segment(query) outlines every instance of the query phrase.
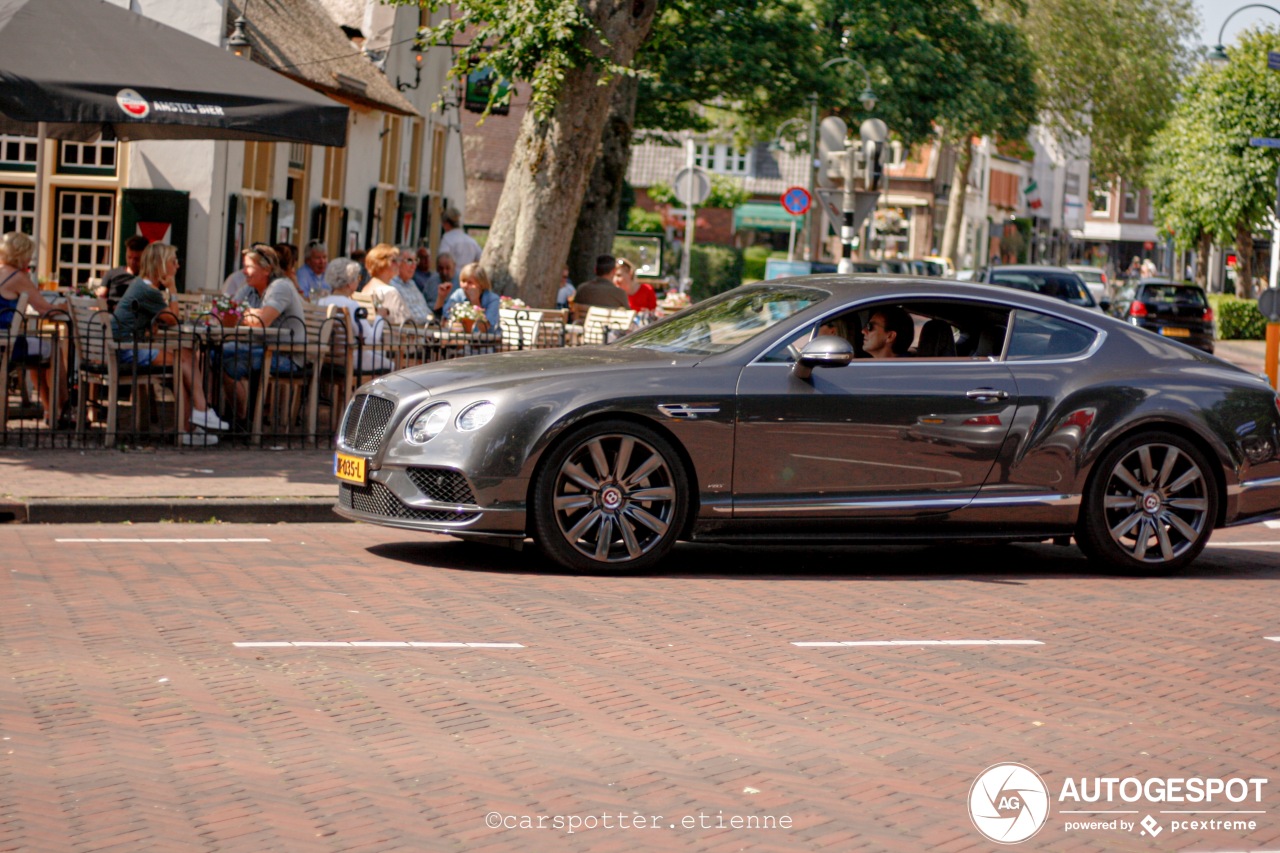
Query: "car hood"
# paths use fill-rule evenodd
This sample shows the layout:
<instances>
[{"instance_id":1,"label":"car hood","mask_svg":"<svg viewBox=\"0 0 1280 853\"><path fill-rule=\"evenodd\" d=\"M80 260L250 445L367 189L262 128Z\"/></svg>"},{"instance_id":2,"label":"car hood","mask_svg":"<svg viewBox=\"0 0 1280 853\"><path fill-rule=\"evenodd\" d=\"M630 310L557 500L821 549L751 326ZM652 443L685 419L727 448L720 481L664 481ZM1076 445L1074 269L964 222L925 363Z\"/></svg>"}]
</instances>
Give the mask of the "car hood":
<instances>
[{"instance_id":1,"label":"car hood","mask_svg":"<svg viewBox=\"0 0 1280 853\"><path fill-rule=\"evenodd\" d=\"M582 346L557 349L509 352L465 357L408 368L394 374L397 378L409 381L435 395L454 389L472 386L497 386L583 375L585 371L595 374L612 369L622 371L694 366L706 356L677 354L646 349L611 346Z\"/></svg>"}]
</instances>

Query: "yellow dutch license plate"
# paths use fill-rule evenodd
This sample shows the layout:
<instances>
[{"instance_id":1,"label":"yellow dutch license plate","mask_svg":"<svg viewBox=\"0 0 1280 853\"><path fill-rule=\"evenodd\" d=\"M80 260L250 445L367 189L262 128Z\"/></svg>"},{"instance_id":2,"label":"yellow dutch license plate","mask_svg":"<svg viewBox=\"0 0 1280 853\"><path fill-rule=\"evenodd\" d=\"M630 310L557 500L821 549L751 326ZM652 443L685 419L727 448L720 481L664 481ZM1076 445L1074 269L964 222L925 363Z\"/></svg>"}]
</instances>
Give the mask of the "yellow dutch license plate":
<instances>
[{"instance_id":1,"label":"yellow dutch license plate","mask_svg":"<svg viewBox=\"0 0 1280 853\"><path fill-rule=\"evenodd\" d=\"M367 485L367 459L338 453L335 455L334 472L337 479L362 485Z\"/></svg>"},{"instance_id":2,"label":"yellow dutch license plate","mask_svg":"<svg viewBox=\"0 0 1280 853\"><path fill-rule=\"evenodd\" d=\"M1184 328L1172 327L1165 327L1160 331L1164 336L1177 337L1190 337L1190 330Z\"/></svg>"}]
</instances>

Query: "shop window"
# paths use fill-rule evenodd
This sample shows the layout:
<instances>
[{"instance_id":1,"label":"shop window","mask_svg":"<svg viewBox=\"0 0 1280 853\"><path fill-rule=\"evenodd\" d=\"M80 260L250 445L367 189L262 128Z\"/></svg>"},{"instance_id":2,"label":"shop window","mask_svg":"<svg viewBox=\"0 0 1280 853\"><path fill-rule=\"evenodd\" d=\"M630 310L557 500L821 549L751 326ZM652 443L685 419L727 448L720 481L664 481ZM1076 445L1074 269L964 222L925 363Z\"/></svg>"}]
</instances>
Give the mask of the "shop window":
<instances>
[{"instance_id":1,"label":"shop window","mask_svg":"<svg viewBox=\"0 0 1280 853\"><path fill-rule=\"evenodd\" d=\"M113 140L94 143L59 142L57 172L61 174L82 175L115 176L117 172L117 143Z\"/></svg>"},{"instance_id":2,"label":"shop window","mask_svg":"<svg viewBox=\"0 0 1280 853\"><path fill-rule=\"evenodd\" d=\"M37 159L37 140L31 137L8 135L0 135L0 171L34 173Z\"/></svg>"},{"instance_id":3,"label":"shop window","mask_svg":"<svg viewBox=\"0 0 1280 853\"><path fill-rule=\"evenodd\" d=\"M55 234L56 275L61 285L72 286L86 283L100 278L110 266L113 244L113 226L115 217L116 197L113 191L65 189L57 192Z\"/></svg>"}]
</instances>

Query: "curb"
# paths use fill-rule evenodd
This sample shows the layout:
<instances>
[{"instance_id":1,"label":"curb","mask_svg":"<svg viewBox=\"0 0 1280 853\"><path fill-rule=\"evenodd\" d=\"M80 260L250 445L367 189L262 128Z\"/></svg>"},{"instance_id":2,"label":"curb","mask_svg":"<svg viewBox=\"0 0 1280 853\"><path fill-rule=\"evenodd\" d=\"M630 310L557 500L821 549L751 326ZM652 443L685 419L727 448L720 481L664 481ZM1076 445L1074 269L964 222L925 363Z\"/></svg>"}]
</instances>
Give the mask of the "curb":
<instances>
[{"instance_id":1,"label":"curb","mask_svg":"<svg viewBox=\"0 0 1280 853\"><path fill-rule=\"evenodd\" d=\"M337 499L332 497L307 498L144 498L136 499L38 498L0 503L0 522L43 524L95 523L218 522L271 524L278 523L350 523L332 511Z\"/></svg>"}]
</instances>

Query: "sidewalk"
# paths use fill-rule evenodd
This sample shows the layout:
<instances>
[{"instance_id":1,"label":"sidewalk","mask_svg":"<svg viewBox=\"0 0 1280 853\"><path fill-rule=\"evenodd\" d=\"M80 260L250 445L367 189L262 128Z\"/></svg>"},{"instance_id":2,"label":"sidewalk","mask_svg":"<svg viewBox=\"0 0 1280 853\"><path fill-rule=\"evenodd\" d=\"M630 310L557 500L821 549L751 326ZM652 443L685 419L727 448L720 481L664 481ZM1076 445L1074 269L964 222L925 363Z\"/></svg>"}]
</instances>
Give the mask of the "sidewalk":
<instances>
[{"instance_id":1,"label":"sidewalk","mask_svg":"<svg viewBox=\"0 0 1280 853\"><path fill-rule=\"evenodd\" d=\"M270 523L344 521L331 510L337 495L331 450L275 451L229 450L138 450L132 451L0 450L0 522L63 523L101 523L175 521L199 522L218 521Z\"/></svg>"},{"instance_id":2,"label":"sidewalk","mask_svg":"<svg viewBox=\"0 0 1280 853\"><path fill-rule=\"evenodd\" d=\"M102 523L175 521L198 522L217 521L271 523L284 522L343 522L332 510L337 494L331 450L279 451L220 449L215 450L55 451L0 450L0 522L61 523ZM1217 355L1255 374L1264 372L1264 341L1218 341Z\"/></svg>"}]
</instances>

